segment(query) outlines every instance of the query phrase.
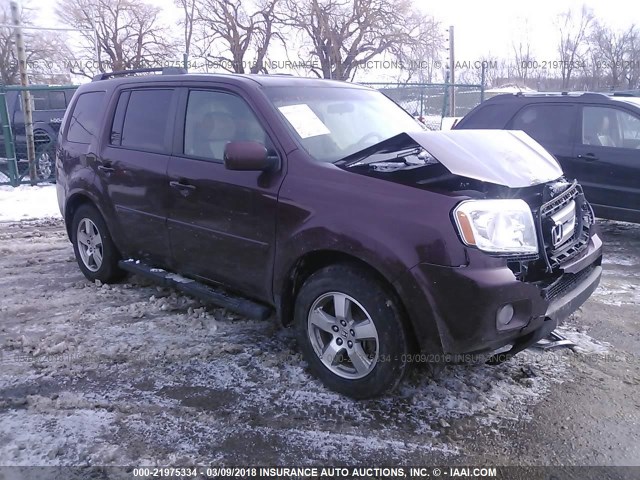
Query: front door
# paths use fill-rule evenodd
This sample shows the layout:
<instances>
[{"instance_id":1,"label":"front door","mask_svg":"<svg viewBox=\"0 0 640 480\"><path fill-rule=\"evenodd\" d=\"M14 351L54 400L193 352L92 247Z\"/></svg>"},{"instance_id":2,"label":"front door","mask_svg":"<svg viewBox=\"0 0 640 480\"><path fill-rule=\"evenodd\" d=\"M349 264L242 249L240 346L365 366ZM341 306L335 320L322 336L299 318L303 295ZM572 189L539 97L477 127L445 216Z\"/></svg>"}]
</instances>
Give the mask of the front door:
<instances>
[{"instance_id":1,"label":"front door","mask_svg":"<svg viewBox=\"0 0 640 480\"><path fill-rule=\"evenodd\" d=\"M226 170L223 161L224 148L228 142L244 140L261 142L275 153L275 147L259 117L239 94L223 90L190 89L184 91L182 104L184 130L178 141L179 147L169 163L168 176L170 191L168 226L174 262L179 271L224 285L260 300L270 300L275 240L277 197L284 175L284 166L273 172Z\"/></svg>"},{"instance_id":2,"label":"front door","mask_svg":"<svg viewBox=\"0 0 640 480\"><path fill-rule=\"evenodd\" d=\"M581 120L581 133L572 163L575 170L584 188L586 197L593 206L597 214L607 217L626 219L633 210L640 211L640 142L640 117L622 108L590 105L582 107Z\"/></svg>"}]
</instances>

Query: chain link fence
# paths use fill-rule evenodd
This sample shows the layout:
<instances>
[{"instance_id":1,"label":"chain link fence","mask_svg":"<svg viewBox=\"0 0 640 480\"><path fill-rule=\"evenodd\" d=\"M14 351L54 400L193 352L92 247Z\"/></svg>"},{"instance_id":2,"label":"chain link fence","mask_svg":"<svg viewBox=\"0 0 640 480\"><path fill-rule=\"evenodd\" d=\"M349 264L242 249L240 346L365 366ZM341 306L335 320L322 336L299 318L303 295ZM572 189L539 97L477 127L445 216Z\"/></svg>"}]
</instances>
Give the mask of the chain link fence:
<instances>
[{"instance_id":1,"label":"chain link fence","mask_svg":"<svg viewBox=\"0 0 640 480\"><path fill-rule=\"evenodd\" d=\"M34 141L36 182L53 182L55 178L55 149L58 131L67 106L71 100L77 86L61 86L35 85L30 87L10 86L0 86L0 118L2 125L0 132L0 183L16 186L22 183L31 183L27 150L26 122L22 103L25 90L30 92Z\"/></svg>"},{"instance_id":2,"label":"chain link fence","mask_svg":"<svg viewBox=\"0 0 640 480\"><path fill-rule=\"evenodd\" d=\"M0 86L0 118L2 125L0 132L0 184L18 185L30 181L25 123L21 97L26 89L31 93L35 155L36 182L50 182L55 180L55 146L57 135L66 107L69 103L77 86L58 86L40 85L27 87L11 86ZM484 100L484 89L483 85L435 83L391 83L363 82L362 84L379 90L421 121L431 130L441 129L442 118L449 116L452 86L455 93L455 117L463 116Z\"/></svg>"},{"instance_id":3,"label":"chain link fence","mask_svg":"<svg viewBox=\"0 0 640 480\"><path fill-rule=\"evenodd\" d=\"M390 83L364 82L360 84L377 89L393 100L415 117L419 119L431 130L439 130L443 117L449 116L452 86L455 91L455 117L463 116L484 100L484 89L483 85L436 83Z\"/></svg>"}]
</instances>

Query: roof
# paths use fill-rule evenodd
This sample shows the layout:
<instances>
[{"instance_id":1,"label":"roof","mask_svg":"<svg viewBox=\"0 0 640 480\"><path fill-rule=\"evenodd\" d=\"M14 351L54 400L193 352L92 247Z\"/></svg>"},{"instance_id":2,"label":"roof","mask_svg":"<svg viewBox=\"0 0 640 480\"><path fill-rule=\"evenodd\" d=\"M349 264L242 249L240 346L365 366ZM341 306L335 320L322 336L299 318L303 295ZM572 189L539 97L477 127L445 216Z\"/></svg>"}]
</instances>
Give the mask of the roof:
<instances>
[{"instance_id":1,"label":"roof","mask_svg":"<svg viewBox=\"0 0 640 480\"><path fill-rule=\"evenodd\" d=\"M527 92L520 92L512 94L505 94L497 95L486 100L484 103L518 102L523 103L529 103L533 99L538 99L541 101L555 101L564 102L569 101L577 103L588 103L599 102L606 103L621 102L640 107L640 97L635 97L626 93L622 93L612 92L610 93L604 92Z\"/></svg>"},{"instance_id":2,"label":"roof","mask_svg":"<svg viewBox=\"0 0 640 480\"><path fill-rule=\"evenodd\" d=\"M225 73L187 73L184 69L174 68L164 69L142 69L118 72L111 72L96 75L92 83L97 82L138 83L142 82L191 81L216 81L226 83L250 84L265 87L291 87L295 86L316 87L325 87L370 89L367 87L348 82L316 78L312 78L281 74L247 74Z\"/></svg>"}]
</instances>

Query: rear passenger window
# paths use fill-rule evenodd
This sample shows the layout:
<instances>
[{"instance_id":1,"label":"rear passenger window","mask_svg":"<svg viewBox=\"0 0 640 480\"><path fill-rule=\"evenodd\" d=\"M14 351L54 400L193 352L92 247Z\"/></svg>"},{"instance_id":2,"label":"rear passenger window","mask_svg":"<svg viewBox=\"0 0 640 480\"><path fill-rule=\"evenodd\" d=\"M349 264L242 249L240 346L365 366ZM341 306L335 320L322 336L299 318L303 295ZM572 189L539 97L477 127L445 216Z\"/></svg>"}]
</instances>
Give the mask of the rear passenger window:
<instances>
[{"instance_id":1,"label":"rear passenger window","mask_svg":"<svg viewBox=\"0 0 640 480\"><path fill-rule=\"evenodd\" d=\"M127 106L121 136L121 146L133 149L162 153L166 151L167 128L169 120L173 90L169 89L152 89L148 90L135 90L130 92L130 96Z\"/></svg>"},{"instance_id":2,"label":"rear passenger window","mask_svg":"<svg viewBox=\"0 0 640 480\"><path fill-rule=\"evenodd\" d=\"M63 110L66 108L65 93L64 91L50 91L49 94L49 105L50 109L55 110Z\"/></svg>"},{"instance_id":3,"label":"rear passenger window","mask_svg":"<svg viewBox=\"0 0 640 480\"><path fill-rule=\"evenodd\" d=\"M518 112L512 121L511 130L521 130L527 133L534 139L543 145L569 145L573 142L572 134L574 123L575 108L571 105L560 104L554 105L544 104L527 106Z\"/></svg>"},{"instance_id":4,"label":"rear passenger window","mask_svg":"<svg viewBox=\"0 0 640 480\"><path fill-rule=\"evenodd\" d=\"M481 108L472 115L462 121L463 128L468 129L503 129L508 121L508 109L504 105L492 104L488 104Z\"/></svg>"},{"instance_id":5,"label":"rear passenger window","mask_svg":"<svg viewBox=\"0 0 640 480\"><path fill-rule=\"evenodd\" d=\"M76 101L70 118L67 135L67 140L76 143L89 144L96 133L97 124L96 120L100 117L95 114L101 111L104 98L105 92L89 92L80 95Z\"/></svg>"},{"instance_id":6,"label":"rear passenger window","mask_svg":"<svg viewBox=\"0 0 640 480\"><path fill-rule=\"evenodd\" d=\"M37 111L48 110L50 109L49 104L48 92L42 91L35 91L31 93L31 97L33 102L33 110Z\"/></svg>"}]
</instances>

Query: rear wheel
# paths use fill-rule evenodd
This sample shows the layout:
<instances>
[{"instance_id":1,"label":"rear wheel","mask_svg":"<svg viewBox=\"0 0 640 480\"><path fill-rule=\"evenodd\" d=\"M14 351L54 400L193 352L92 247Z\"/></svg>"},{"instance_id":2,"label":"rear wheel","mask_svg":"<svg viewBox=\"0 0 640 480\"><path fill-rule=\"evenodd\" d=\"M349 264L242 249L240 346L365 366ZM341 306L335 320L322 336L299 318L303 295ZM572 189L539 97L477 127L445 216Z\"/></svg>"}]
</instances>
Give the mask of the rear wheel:
<instances>
[{"instance_id":1,"label":"rear wheel","mask_svg":"<svg viewBox=\"0 0 640 480\"><path fill-rule=\"evenodd\" d=\"M36 170L39 180L44 181L51 181L55 179L55 166L51 148L43 148L37 153L36 160Z\"/></svg>"},{"instance_id":2,"label":"rear wheel","mask_svg":"<svg viewBox=\"0 0 640 480\"><path fill-rule=\"evenodd\" d=\"M340 264L326 267L311 275L302 287L296 300L295 316L301 348L312 372L330 388L351 397L361 399L379 396L395 388L405 374L409 347L401 311L393 294L366 270L353 266Z\"/></svg>"},{"instance_id":3,"label":"rear wheel","mask_svg":"<svg viewBox=\"0 0 640 480\"><path fill-rule=\"evenodd\" d=\"M108 231L106 224L99 211L93 205L85 204L79 207L74 215L72 225L72 241L77 262L85 277L92 281L99 280L104 283L116 281L124 276L125 272L117 267L120 257Z\"/></svg>"},{"instance_id":4,"label":"rear wheel","mask_svg":"<svg viewBox=\"0 0 640 480\"><path fill-rule=\"evenodd\" d=\"M41 129L34 130L35 154L35 159L36 173L39 181L55 181L55 154L54 143L49 133Z\"/></svg>"}]
</instances>

